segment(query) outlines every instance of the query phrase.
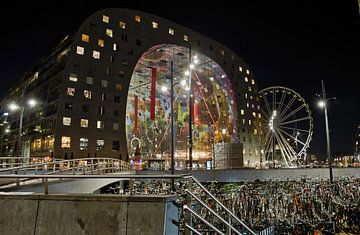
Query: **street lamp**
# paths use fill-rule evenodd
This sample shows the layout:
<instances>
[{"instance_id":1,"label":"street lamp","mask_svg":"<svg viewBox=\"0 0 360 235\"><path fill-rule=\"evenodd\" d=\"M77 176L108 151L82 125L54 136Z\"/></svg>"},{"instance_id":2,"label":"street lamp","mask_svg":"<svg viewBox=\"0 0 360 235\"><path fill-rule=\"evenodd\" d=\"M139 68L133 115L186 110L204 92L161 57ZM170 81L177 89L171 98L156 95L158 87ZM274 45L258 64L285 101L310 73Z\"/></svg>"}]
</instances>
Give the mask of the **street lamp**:
<instances>
[{"instance_id":1,"label":"street lamp","mask_svg":"<svg viewBox=\"0 0 360 235\"><path fill-rule=\"evenodd\" d=\"M321 80L322 88L322 100L320 100L318 104L319 106L319 107L324 109L325 121L326 132L327 146L327 151L328 165L329 171L330 183L333 183L332 163L331 157L330 146L330 142L329 127L327 111L327 104L329 100L336 99L336 97L327 98L326 95L325 87L324 82L325 81Z\"/></svg>"}]
</instances>

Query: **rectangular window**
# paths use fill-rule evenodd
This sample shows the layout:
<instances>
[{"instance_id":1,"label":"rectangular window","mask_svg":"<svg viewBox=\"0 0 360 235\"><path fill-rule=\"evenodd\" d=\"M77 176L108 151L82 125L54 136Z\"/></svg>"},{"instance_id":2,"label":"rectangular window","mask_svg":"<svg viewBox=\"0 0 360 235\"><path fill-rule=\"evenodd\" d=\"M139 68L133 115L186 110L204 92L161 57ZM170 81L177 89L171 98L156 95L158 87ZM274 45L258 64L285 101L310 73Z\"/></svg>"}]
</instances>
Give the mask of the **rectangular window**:
<instances>
[{"instance_id":1,"label":"rectangular window","mask_svg":"<svg viewBox=\"0 0 360 235\"><path fill-rule=\"evenodd\" d=\"M82 105L82 111L85 112L90 112L90 105Z\"/></svg>"},{"instance_id":2,"label":"rectangular window","mask_svg":"<svg viewBox=\"0 0 360 235\"><path fill-rule=\"evenodd\" d=\"M104 140L100 139L99 139L97 140L96 141L96 150L103 150L104 148Z\"/></svg>"},{"instance_id":3,"label":"rectangular window","mask_svg":"<svg viewBox=\"0 0 360 235\"><path fill-rule=\"evenodd\" d=\"M251 79L251 84L255 84L255 83L254 79Z\"/></svg>"},{"instance_id":4,"label":"rectangular window","mask_svg":"<svg viewBox=\"0 0 360 235\"><path fill-rule=\"evenodd\" d=\"M71 126L71 117L63 117L63 125L66 126Z\"/></svg>"},{"instance_id":5,"label":"rectangular window","mask_svg":"<svg viewBox=\"0 0 360 235\"><path fill-rule=\"evenodd\" d=\"M220 53L223 57L225 54L224 50L220 50Z\"/></svg>"},{"instance_id":6,"label":"rectangular window","mask_svg":"<svg viewBox=\"0 0 360 235\"><path fill-rule=\"evenodd\" d=\"M100 59L100 52L98 51L93 51L93 58L98 59Z\"/></svg>"},{"instance_id":7,"label":"rectangular window","mask_svg":"<svg viewBox=\"0 0 360 235\"><path fill-rule=\"evenodd\" d=\"M103 47L104 47L104 40L100 39L98 39L98 46Z\"/></svg>"},{"instance_id":8,"label":"rectangular window","mask_svg":"<svg viewBox=\"0 0 360 235\"><path fill-rule=\"evenodd\" d=\"M89 35L83 34L82 35L82 41L88 43L89 41Z\"/></svg>"},{"instance_id":9,"label":"rectangular window","mask_svg":"<svg viewBox=\"0 0 360 235\"><path fill-rule=\"evenodd\" d=\"M61 139L61 148L68 149L70 149L71 141L71 137L66 136L62 136Z\"/></svg>"},{"instance_id":10,"label":"rectangular window","mask_svg":"<svg viewBox=\"0 0 360 235\"><path fill-rule=\"evenodd\" d=\"M256 117L256 112L252 112L253 117Z\"/></svg>"},{"instance_id":11,"label":"rectangular window","mask_svg":"<svg viewBox=\"0 0 360 235\"><path fill-rule=\"evenodd\" d=\"M76 53L80 55L84 55L84 47L77 46L77 48Z\"/></svg>"},{"instance_id":12,"label":"rectangular window","mask_svg":"<svg viewBox=\"0 0 360 235\"><path fill-rule=\"evenodd\" d=\"M109 37L113 37L113 31L110 29L106 29L106 35Z\"/></svg>"},{"instance_id":13,"label":"rectangular window","mask_svg":"<svg viewBox=\"0 0 360 235\"><path fill-rule=\"evenodd\" d=\"M88 126L88 119L80 119L80 127L87 128Z\"/></svg>"},{"instance_id":14,"label":"rectangular window","mask_svg":"<svg viewBox=\"0 0 360 235\"><path fill-rule=\"evenodd\" d=\"M80 150L88 150L88 139L86 138L80 138Z\"/></svg>"},{"instance_id":15,"label":"rectangular window","mask_svg":"<svg viewBox=\"0 0 360 235\"><path fill-rule=\"evenodd\" d=\"M252 90L251 86L248 86L248 91L251 92Z\"/></svg>"},{"instance_id":16,"label":"rectangular window","mask_svg":"<svg viewBox=\"0 0 360 235\"><path fill-rule=\"evenodd\" d=\"M114 56L112 55L110 55L110 62L113 63L114 63ZM107 74L109 74L109 70L111 69L107 68Z\"/></svg>"},{"instance_id":17,"label":"rectangular window","mask_svg":"<svg viewBox=\"0 0 360 235\"><path fill-rule=\"evenodd\" d=\"M120 96L114 96L114 102L116 103L120 103Z\"/></svg>"},{"instance_id":18,"label":"rectangular window","mask_svg":"<svg viewBox=\"0 0 360 235\"><path fill-rule=\"evenodd\" d=\"M119 151L120 149L120 145L118 140L116 140L112 142L112 150L115 151Z\"/></svg>"},{"instance_id":19,"label":"rectangular window","mask_svg":"<svg viewBox=\"0 0 360 235\"><path fill-rule=\"evenodd\" d=\"M103 115L105 114L105 107L101 107L103 106L99 107L98 108L98 114Z\"/></svg>"},{"instance_id":20,"label":"rectangular window","mask_svg":"<svg viewBox=\"0 0 360 235\"><path fill-rule=\"evenodd\" d=\"M109 23L109 16L105 15L102 16L102 21L105 23Z\"/></svg>"},{"instance_id":21,"label":"rectangular window","mask_svg":"<svg viewBox=\"0 0 360 235\"><path fill-rule=\"evenodd\" d=\"M84 97L88 99L91 99L91 93L93 93L89 90L84 90Z\"/></svg>"},{"instance_id":22,"label":"rectangular window","mask_svg":"<svg viewBox=\"0 0 360 235\"><path fill-rule=\"evenodd\" d=\"M119 128L119 124L117 123L113 123L113 130L118 130Z\"/></svg>"},{"instance_id":23,"label":"rectangular window","mask_svg":"<svg viewBox=\"0 0 360 235\"><path fill-rule=\"evenodd\" d=\"M77 82L78 80L77 75L73 73L71 73L69 77L69 80L73 82Z\"/></svg>"},{"instance_id":24,"label":"rectangular window","mask_svg":"<svg viewBox=\"0 0 360 235\"><path fill-rule=\"evenodd\" d=\"M239 66L239 72L242 72L243 70L241 66Z\"/></svg>"},{"instance_id":25,"label":"rectangular window","mask_svg":"<svg viewBox=\"0 0 360 235\"><path fill-rule=\"evenodd\" d=\"M258 118L261 118L262 117L260 112L259 114L258 112Z\"/></svg>"},{"instance_id":26,"label":"rectangular window","mask_svg":"<svg viewBox=\"0 0 360 235\"><path fill-rule=\"evenodd\" d=\"M135 21L139 23L141 22L141 17L139 15L135 15Z\"/></svg>"},{"instance_id":27,"label":"rectangular window","mask_svg":"<svg viewBox=\"0 0 360 235\"><path fill-rule=\"evenodd\" d=\"M184 33L183 40L185 41L189 41L189 39L188 35L185 35Z\"/></svg>"},{"instance_id":28,"label":"rectangular window","mask_svg":"<svg viewBox=\"0 0 360 235\"><path fill-rule=\"evenodd\" d=\"M254 135L257 135L258 131L257 133L257 129L254 129Z\"/></svg>"},{"instance_id":29,"label":"rectangular window","mask_svg":"<svg viewBox=\"0 0 360 235\"><path fill-rule=\"evenodd\" d=\"M244 78L245 82L248 82L248 78L246 77Z\"/></svg>"},{"instance_id":30,"label":"rectangular window","mask_svg":"<svg viewBox=\"0 0 360 235\"><path fill-rule=\"evenodd\" d=\"M249 125L251 125L252 121L251 123L251 120L248 120Z\"/></svg>"},{"instance_id":31,"label":"rectangular window","mask_svg":"<svg viewBox=\"0 0 360 235\"><path fill-rule=\"evenodd\" d=\"M118 51L119 49L117 44L115 42L113 45L113 49L114 51Z\"/></svg>"},{"instance_id":32,"label":"rectangular window","mask_svg":"<svg viewBox=\"0 0 360 235\"><path fill-rule=\"evenodd\" d=\"M108 81L106 80L102 80L101 85L103 87L108 87Z\"/></svg>"},{"instance_id":33,"label":"rectangular window","mask_svg":"<svg viewBox=\"0 0 360 235\"><path fill-rule=\"evenodd\" d=\"M73 108L73 104L68 102L66 102L65 105L65 107L64 107L66 111L71 111Z\"/></svg>"},{"instance_id":34,"label":"rectangular window","mask_svg":"<svg viewBox=\"0 0 360 235\"><path fill-rule=\"evenodd\" d=\"M115 88L117 91L121 91L122 89L122 84L118 83L117 82Z\"/></svg>"},{"instance_id":35,"label":"rectangular window","mask_svg":"<svg viewBox=\"0 0 360 235\"><path fill-rule=\"evenodd\" d=\"M86 83L90 85L93 85L93 77L88 77L90 76L86 77Z\"/></svg>"},{"instance_id":36,"label":"rectangular window","mask_svg":"<svg viewBox=\"0 0 360 235\"><path fill-rule=\"evenodd\" d=\"M126 23L122 21L119 21L119 26L121 29L125 29L126 27Z\"/></svg>"},{"instance_id":37,"label":"rectangular window","mask_svg":"<svg viewBox=\"0 0 360 235\"><path fill-rule=\"evenodd\" d=\"M101 93L101 100L104 101L106 100L106 94L105 93Z\"/></svg>"},{"instance_id":38,"label":"rectangular window","mask_svg":"<svg viewBox=\"0 0 360 235\"><path fill-rule=\"evenodd\" d=\"M75 96L75 88L67 88L67 95L71 96Z\"/></svg>"},{"instance_id":39,"label":"rectangular window","mask_svg":"<svg viewBox=\"0 0 360 235\"><path fill-rule=\"evenodd\" d=\"M241 109L241 115L245 115L245 113L243 109Z\"/></svg>"},{"instance_id":40,"label":"rectangular window","mask_svg":"<svg viewBox=\"0 0 360 235\"><path fill-rule=\"evenodd\" d=\"M245 98L247 99L248 98L248 94L246 92L245 94Z\"/></svg>"},{"instance_id":41,"label":"rectangular window","mask_svg":"<svg viewBox=\"0 0 360 235\"><path fill-rule=\"evenodd\" d=\"M104 121L99 121L98 119L97 124L97 128L100 129L104 129Z\"/></svg>"},{"instance_id":42,"label":"rectangular window","mask_svg":"<svg viewBox=\"0 0 360 235\"><path fill-rule=\"evenodd\" d=\"M250 74L249 70L247 68L246 70L246 74Z\"/></svg>"},{"instance_id":43,"label":"rectangular window","mask_svg":"<svg viewBox=\"0 0 360 235\"><path fill-rule=\"evenodd\" d=\"M157 29L158 29L158 23L153 21L152 24L152 28Z\"/></svg>"},{"instance_id":44,"label":"rectangular window","mask_svg":"<svg viewBox=\"0 0 360 235\"><path fill-rule=\"evenodd\" d=\"M174 29L170 28L169 27L169 31L168 31L170 35L174 35Z\"/></svg>"}]
</instances>

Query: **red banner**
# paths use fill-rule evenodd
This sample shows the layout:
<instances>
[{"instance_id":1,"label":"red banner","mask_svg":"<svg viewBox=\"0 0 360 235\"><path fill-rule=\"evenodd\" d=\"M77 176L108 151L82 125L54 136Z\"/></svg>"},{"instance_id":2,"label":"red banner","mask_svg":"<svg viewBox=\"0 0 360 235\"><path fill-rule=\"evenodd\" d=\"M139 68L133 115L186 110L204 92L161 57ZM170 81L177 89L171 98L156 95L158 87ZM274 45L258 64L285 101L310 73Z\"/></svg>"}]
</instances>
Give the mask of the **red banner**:
<instances>
[{"instance_id":1,"label":"red banner","mask_svg":"<svg viewBox=\"0 0 360 235\"><path fill-rule=\"evenodd\" d=\"M134 105L134 128L133 132L136 133L138 132L138 96L135 96Z\"/></svg>"},{"instance_id":2,"label":"red banner","mask_svg":"<svg viewBox=\"0 0 360 235\"><path fill-rule=\"evenodd\" d=\"M155 118L155 106L156 86L156 68L151 68L152 76L151 81L150 102L150 120L154 120Z\"/></svg>"}]
</instances>

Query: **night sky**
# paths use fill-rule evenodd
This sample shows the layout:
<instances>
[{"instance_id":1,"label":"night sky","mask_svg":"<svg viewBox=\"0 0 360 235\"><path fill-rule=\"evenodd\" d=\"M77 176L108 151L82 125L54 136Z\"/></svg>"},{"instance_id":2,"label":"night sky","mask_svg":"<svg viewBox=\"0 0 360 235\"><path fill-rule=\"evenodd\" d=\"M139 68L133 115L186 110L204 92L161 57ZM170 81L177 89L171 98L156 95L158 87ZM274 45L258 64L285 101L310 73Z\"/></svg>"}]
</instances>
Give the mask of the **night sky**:
<instances>
[{"instance_id":1,"label":"night sky","mask_svg":"<svg viewBox=\"0 0 360 235\"><path fill-rule=\"evenodd\" d=\"M0 96L17 81L21 78L22 74L47 53L68 34L75 32L80 24L95 11L105 8L130 8L148 12L163 17L190 28L214 39L230 48L247 62L255 75L259 90L268 86L279 85L289 87L302 95L310 106L314 120L314 133L309 152L325 157L326 149L325 128L323 111L316 107L317 95L321 90L321 78L325 81L328 98L336 96L337 100L329 104L329 117L331 133L331 145L333 153L353 153L353 138L357 127L360 123L360 28L357 0L342 0L337 2L308 0L298 1L237 1L239 5L235 5L234 1L224 2L206 1L199 3L180 1L168 1L162 2L144 1L110 1L104 0L95 5L87 1L75 6L71 2L65 3L61 1L47 5L35 7L3 6L0 10L0 73L1 79Z\"/></svg>"}]
</instances>

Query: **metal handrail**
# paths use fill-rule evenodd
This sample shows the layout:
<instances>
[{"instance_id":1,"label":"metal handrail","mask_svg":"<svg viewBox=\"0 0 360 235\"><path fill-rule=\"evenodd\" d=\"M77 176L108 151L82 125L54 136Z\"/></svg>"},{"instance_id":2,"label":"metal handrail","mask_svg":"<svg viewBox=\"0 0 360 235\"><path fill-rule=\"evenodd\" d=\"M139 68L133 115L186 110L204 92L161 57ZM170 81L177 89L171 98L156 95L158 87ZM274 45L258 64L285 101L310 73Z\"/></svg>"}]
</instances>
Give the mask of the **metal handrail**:
<instances>
[{"instance_id":1,"label":"metal handrail","mask_svg":"<svg viewBox=\"0 0 360 235\"><path fill-rule=\"evenodd\" d=\"M197 213L186 205L183 206L184 210L188 210L192 215L194 215L203 222L213 229L213 230L222 235L226 235L218 229L213 225L205 219L203 218Z\"/></svg>"},{"instance_id":2,"label":"metal handrail","mask_svg":"<svg viewBox=\"0 0 360 235\"><path fill-rule=\"evenodd\" d=\"M198 235L203 235L201 233L191 226L189 224L185 223L186 228L190 229L191 231L196 233Z\"/></svg>"},{"instance_id":3,"label":"metal handrail","mask_svg":"<svg viewBox=\"0 0 360 235\"><path fill-rule=\"evenodd\" d=\"M213 210L209 207L200 199L189 190L187 189L185 189L185 192L188 193L193 197L208 210L218 218L229 227L237 234L241 235L241 232L240 232L224 219Z\"/></svg>"},{"instance_id":4,"label":"metal handrail","mask_svg":"<svg viewBox=\"0 0 360 235\"><path fill-rule=\"evenodd\" d=\"M254 235L256 235L256 233L251 229L243 222L234 214L226 207L216 198L194 177L192 175L191 178L205 193L209 196L218 204L227 212L237 221L249 232Z\"/></svg>"}]
</instances>

